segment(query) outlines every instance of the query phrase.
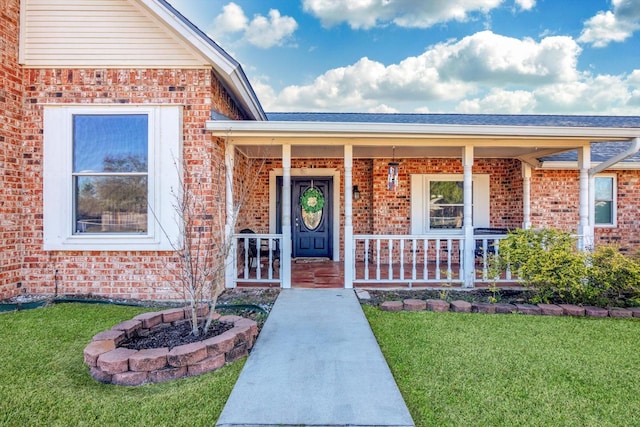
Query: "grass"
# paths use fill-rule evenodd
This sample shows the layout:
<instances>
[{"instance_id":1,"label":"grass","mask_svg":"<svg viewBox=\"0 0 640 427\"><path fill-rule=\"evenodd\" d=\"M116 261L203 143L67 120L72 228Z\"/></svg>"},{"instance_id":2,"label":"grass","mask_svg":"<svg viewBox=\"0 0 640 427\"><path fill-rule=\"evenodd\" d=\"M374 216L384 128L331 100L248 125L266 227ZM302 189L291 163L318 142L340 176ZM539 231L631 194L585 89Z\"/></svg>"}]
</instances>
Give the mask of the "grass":
<instances>
[{"instance_id":1,"label":"grass","mask_svg":"<svg viewBox=\"0 0 640 427\"><path fill-rule=\"evenodd\" d=\"M418 312L386 313L372 306L363 308L417 426L445 425L476 426L518 425L523 426L607 426L638 425L640 418L640 351L640 324L638 320L576 318L564 317Z\"/></svg>"},{"instance_id":2,"label":"grass","mask_svg":"<svg viewBox=\"0 0 640 427\"><path fill-rule=\"evenodd\" d=\"M212 373L167 383L133 387L123 387L102 384L93 380L83 362L83 350L93 335L144 311L142 308L107 305L59 304L48 308L0 314L0 425L59 426L120 426L125 425L148 426L214 426L245 362L239 361Z\"/></svg>"}]
</instances>

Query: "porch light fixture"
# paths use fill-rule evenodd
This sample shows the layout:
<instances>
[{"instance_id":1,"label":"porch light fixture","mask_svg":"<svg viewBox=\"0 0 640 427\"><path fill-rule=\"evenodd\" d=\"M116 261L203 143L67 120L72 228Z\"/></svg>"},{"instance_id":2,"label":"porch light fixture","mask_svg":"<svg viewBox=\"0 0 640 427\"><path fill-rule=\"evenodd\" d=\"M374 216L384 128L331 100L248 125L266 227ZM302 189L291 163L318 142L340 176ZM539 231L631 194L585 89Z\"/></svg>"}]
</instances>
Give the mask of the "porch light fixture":
<instances>
[{"instance_id":1,"label":"porch light fixture","mask_svg":"<svg viewBox=\"0 0 640 427\"><path fill-rule=\"evenodd\" d=\"M354 185L353 188L353 199L357 201L358 200L360 199L360 192L358 188L358 185Z\"/></svg>"},{"instance_id":2,"label":"porch light fixture","mask_svg":"<svg viewBox=\"0 0 640 427\"><path fill-rule=\"evenodd\" d=\"M393 148L393 161L388 163L388 190L392 191L396 191L398 186L399 162L395 162L395 145Z\"/></svg>"}]
</instances>

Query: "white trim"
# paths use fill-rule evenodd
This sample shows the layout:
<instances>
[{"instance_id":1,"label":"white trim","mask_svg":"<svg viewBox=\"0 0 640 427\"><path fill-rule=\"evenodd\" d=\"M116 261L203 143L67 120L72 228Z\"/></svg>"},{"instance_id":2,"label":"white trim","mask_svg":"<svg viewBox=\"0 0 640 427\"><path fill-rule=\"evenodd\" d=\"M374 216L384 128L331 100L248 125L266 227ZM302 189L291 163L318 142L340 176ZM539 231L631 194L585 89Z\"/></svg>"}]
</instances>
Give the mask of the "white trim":
<instances>
[{"instance_id":1,"label":"white trim","mask_svg":"<svg viewBox=\"0 0 640 427\"><path fill-rule=\"evenodd\" d=\"M463 234L463 229L455 230L448 229L444 230L430 230L428 225L429 199L427 194L429 186L429 181L458 181L463 182L464 177L463 174L411 174L411 234L417 235L434 234ZM473 199L473 227L489 227L490 223L490 174L473 174L472 179L474 184Z\"/></svg>"},{"instance_id":2,"label":"white trim","mask_svg":"<svg viewBox=\"0 0 640 427\"><path fill-rule=\"evenodd\" d=\"M291 168L290 173L290 177L303 177L307 176L324 177L329 177L333 179L333 221L332 225L333 229L333 261L339 261L340 241L340 203L341 175L340 171L330 168ZM276 178L283 175L283 168L276 168L269 171L269 231L272 235L276 233ZM284 220L282 224L284 228Z\"/></svg>"},{"instance_id":3,"label":"white trim","mask_svg":"<svg viewBox=\"0 0 640 427\"><path fill-rule=\"evenodd\" d=\"M172 28L184 40L209 59L210 63L229 88L234 92L238 101L246 111L251 113L253 119L261 121L267 120L266 115L245 74L240 64L236 61L214 42L209 39L205 39L185 22L185 20L175 15L172 11L156 0L137 0L138 3L142 4L156 16Z\"/></svg>"},{"instance_id":4,"label":"white trim","mask_svg":"<svg viewBox=\"0 0 640 427\"><path fill-rule=\"evenodd\" d=\"M592 212L593 218L594 216L593 223L595 228L616 228L618 224L617 223L617 206L618 202L617 179L617 174L607 173L605 174L596 174L594 177L594 186L593 190L594 194L594 208ZM608 224L600 224L596 223L595 216L595 204L597 201L595 197L595 181L599 178L612 178L613 182L612 183L612 223Z\"/></svg>"},{"instance_id":5,"label":"white trim","mask_svg":"<svg viewBox=\"0 0 640 427\"><path fill-rule=\"evenodd\" d=\"M179 242L180 232L174 213L174 199L172 191L177 191L180 187L179 172L181 168L182 142L182 106L115 105L85 106L52 106L44 106L44 168L43 201L44 227L43 246L44 250L104 250L108 251L145 250L173 250L172 243ZM98 235L94 234L81 235L73 233L73 195L71 174L73 161L72 148L72 119L74 114L147 114L149 119L148 184L149 197L148 232L143 235L119 234Z\"/></svg>"},{"instance_id":6,"label":"white trim","mask_svg":"<svg viewBox=\"0 0 640 427\"><path fill-rule=\"evenodd\" d=\"M276 137L289 137L310 138L319 136L337 138L351 138L355 135L372 138L379 137L406 136L449 136L453 135L475 137L479 138L504 137L515 139L525 139L533 137L555 139L571 139L597 141L631 140L640 134L640 130L633 128L558 127L548 126L504 126L482 125L446 125L436 124L390 123L336 122L305 122L301 121L281 122L274 121L262 122L240 121L207 121L206 130L211 131L216 135L227 135L231 132L236 137L249 136ZM497 144L492 139L491 144Z\"/></svg>"},{"instance_id":7,"label":"white trim","mask_svg":"<svg viewBox=\"0 0 640 427\"><path fill-rule=\"evenodd\" d=\"M577 161L545 161L537 168L541 169L562 170L577 170L578 166ZM636 170L640 169L640 162L619 162L615 164L608 167L607 170ZM590 169L598 166L601 164L598 162L590 162Z\"/></svg>"}]
</instances>

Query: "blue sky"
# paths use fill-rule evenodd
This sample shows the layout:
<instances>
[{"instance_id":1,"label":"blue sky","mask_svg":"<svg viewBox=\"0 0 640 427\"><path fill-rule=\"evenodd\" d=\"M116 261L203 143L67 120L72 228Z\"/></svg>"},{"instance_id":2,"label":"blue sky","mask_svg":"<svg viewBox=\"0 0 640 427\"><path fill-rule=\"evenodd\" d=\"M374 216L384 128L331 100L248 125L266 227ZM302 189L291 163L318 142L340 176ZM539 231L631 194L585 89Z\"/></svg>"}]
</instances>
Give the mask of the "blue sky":
<instances>
[{"instance_id":1,"label":"blue sky","mask_svg":"<svg viewBox=\"0 0 640 427\"><path fill-rule=\"evenodd\" d=\"M269 0L168 0L171 4L211 37L241 63L266 111L396 112L413 113L605 114L640 115L640 0Z\"/></svg>"}]
</instances>

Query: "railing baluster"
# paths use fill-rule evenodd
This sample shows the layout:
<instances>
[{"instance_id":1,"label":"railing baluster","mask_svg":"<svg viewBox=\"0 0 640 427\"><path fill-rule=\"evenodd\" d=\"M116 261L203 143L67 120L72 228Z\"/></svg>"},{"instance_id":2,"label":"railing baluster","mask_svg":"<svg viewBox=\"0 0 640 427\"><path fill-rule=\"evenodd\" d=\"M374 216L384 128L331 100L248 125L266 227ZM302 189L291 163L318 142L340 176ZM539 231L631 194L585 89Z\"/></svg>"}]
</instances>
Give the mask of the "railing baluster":
<instances>
[{"instance_id":1,"label":"railing baluster","mask_svg":"<svg viewBox=\"0 0 640 427\"><path fill-rule=\"evenodd\" d=\"M426 239L423 239L423 278L425 281L428 280L428 239L424 238Z\"/></svg>"},{"instance_id":2,"label":"railing baluster","mask_svg":"<svg viewBox=\"0 0 640 427\"><path fill-rule=\"evenodd\" d=\"M365 280L369 280L369 244L370 240L368 238L363 242L365 243L364 266L364 276Z\"/></svg>"},{"instance_id":3,"label":"railing baluster","mask_svg":"<svg viewBox=\"0 0 640 427\"><path fill-rule=\"evenodd\" d=\"M388 240L388 278L389 280L393 280L393 241L390 237Z\"/></svg>"},{"instance_id":4,"label":"railing baluster","mask_svg":"<svg viewBox=\"0 0 640 427\"><path fill-rule=\"evenodd\" d=\"M453 241L449 238L448 240L447 238L447 280L451 281L452 279L452 267L451 269L452 261L452 247L451 242ZM462 264L462 260L459 260L461 264Z\"/></svg>"},{"instance_id":5,"label":"railing baluster","mask_svg":"<svg viewBox=\"0 0 640 427\"><path fill-rule=\"evenodd\" d=\"M412 272L411 276L414 281L417 279L417 271L416 267L417 259L417 241L414 237L412 240Z\"/></svg>"},{"instance_id":6,"label":"railing baluster","mask_svg":"<svg viewBox=\"0 0 640 427\"><path fill-rule=\"evenodd\" d=\"M435 274L435 278L438 282L440 279L440 275L441 277L440 270L440 248L441 242L439 238L435 240L436 258L436 262L435 269L436 267Z\"/></svg>"},{"instance_id":7,"label":"railing baluster","mask_svg":"<svg viewBox=\"0 0 640 427\"><path fill-rule=\"evenodd\" d=\"M376 281L380 281L381 276L380 265L380 254L381 248L380 239L376 239Z\"/></svg>"},{"instance_id":8,"label":"railing baluster","mask_svg":"<svg viewBox=\"0 0 640 427\"><path fill-rule=\"evenodd\" d=\"M400 239L400 266L400 280L404 280L404 247L405 241L404 239Z\"/></svg>"}]
</instances>

